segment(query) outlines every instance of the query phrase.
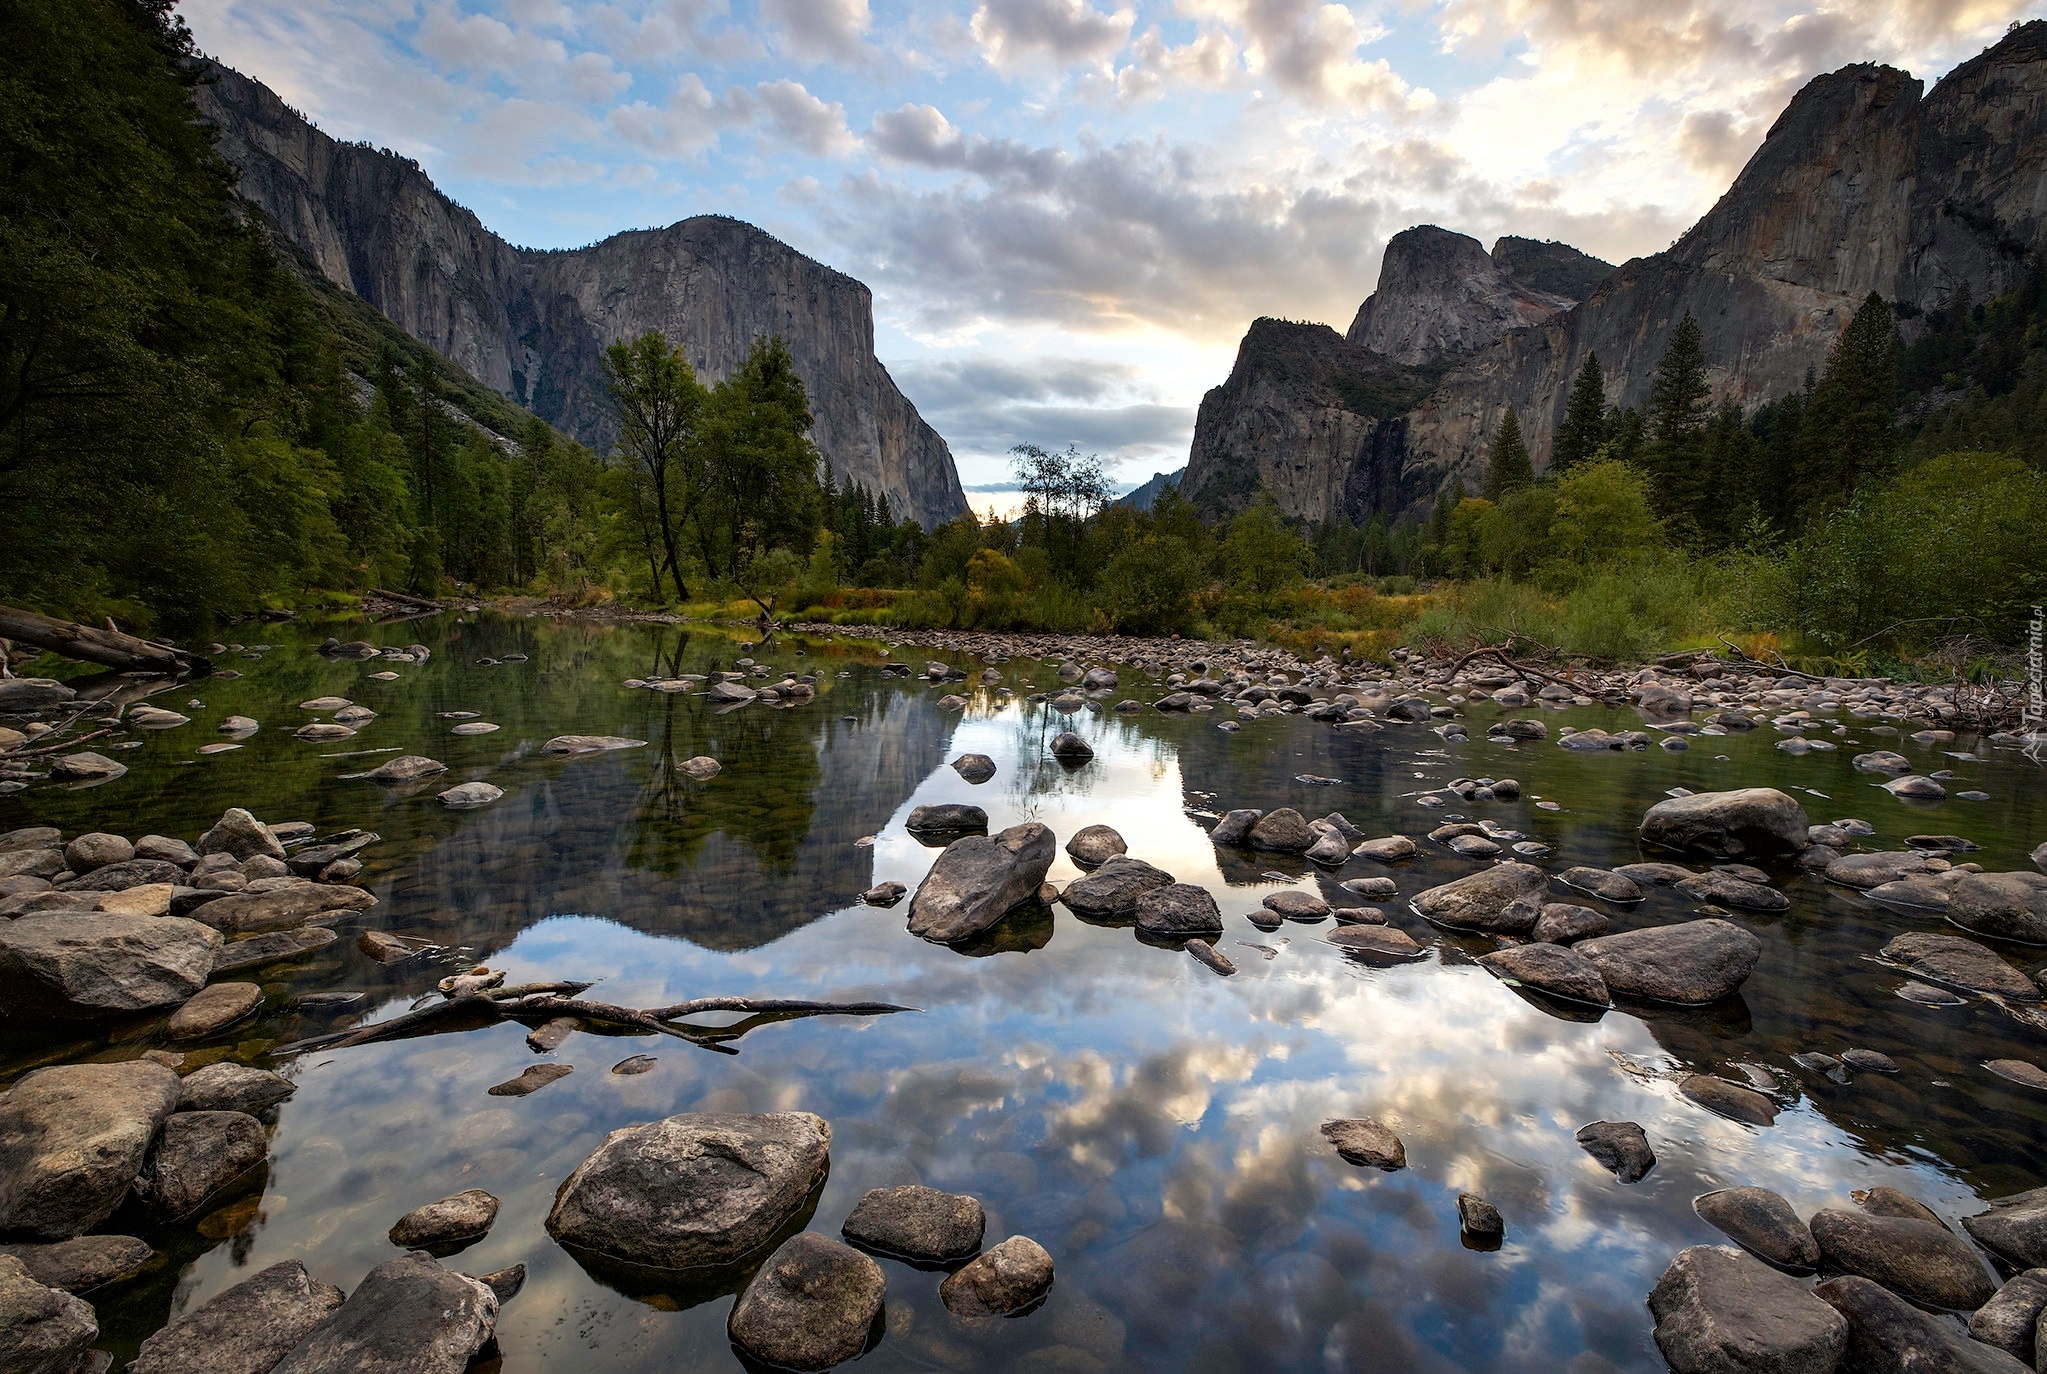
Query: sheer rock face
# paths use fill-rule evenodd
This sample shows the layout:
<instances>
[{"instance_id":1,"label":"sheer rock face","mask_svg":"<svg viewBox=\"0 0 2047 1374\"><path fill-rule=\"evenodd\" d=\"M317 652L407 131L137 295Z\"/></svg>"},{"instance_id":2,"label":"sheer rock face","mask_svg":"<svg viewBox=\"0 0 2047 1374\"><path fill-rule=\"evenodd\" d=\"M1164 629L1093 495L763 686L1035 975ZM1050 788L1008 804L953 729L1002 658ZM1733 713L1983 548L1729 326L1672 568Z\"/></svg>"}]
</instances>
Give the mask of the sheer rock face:
<instances>
[{"instance_id":1,"label":"sheer rock face","mask_svg":"<svg viewBox=\"0 0 2047 1374\"><path fill-rule=\"evenodd\" d=\"M1482 475L1487 445L1507 407L1515 409L1538 468L1546 464L1572 381L1592 352L1602 361L1609 403L1643 407L1673 333L1687 311L1698 321L1714 394L1751 408L1799 389L1870 292L1924 312L1963 292L1980 302L2012 290L2023 280L2026 257L2047 242L2047 198L2040 194L2047 151L2047 21L2024 24L1925 91L1919 79L1893 68L1861 63L1813 79L1794 97L1723 198L1669 250L1620 265L1574 306L1505 330L1459 362L1411 410L1382 420L1351 448L1348 472L1315 473L1318 488L1348 493L1350 519L1425 506L1460 476L1475 490ZM1500 319L1505 298L1479 291L1476 276L1451 280L1451 261L1479 273L1477 244L1437 229L1395 236L1378 290L1361 312L1351 334L1414 355L1426 339L1441 345L1478 317L1451 309L1450 299L1493 299ZM1281 460L1309 466L1291 479L1298 488L1314 470L1320 450L1287 450L1290 430L1319 412L1305 407L1298 419L1276 414L1261 421L1275 451L1250 453L1239 440L1233 480L1249 494L1252 468L1292 514L1324 518L1264 471ZM1503 239L1490 262L1530 291L1566 294L1584 283ZM1450 295L1412 295L1428 277L1394 247L1422 233L1440 249L1431 262ZM1195 483L1211 424L1199 424L1186 487Z\"/></svg>"},{"instance_id":2,"label":"sheer rock face","mask_svg":"<svg viewBox=\"0 0 2047 1374\"><path fill-rule=\"evenodd\" d=\"M659 329L680 345L707 383L735 370L756 337L783 336L810 395L817 446L839 481L856 480L887 496L892 513L931 525L967 509L948 447L905 398L873 353L872 293L861 283L812 260L752 226L718 216L698 216L661 229L621 233L578 251L543 252L514 248L441 193L416 163L395 154L338 142L317 130L259 83L222 67L196 92L202 114L218 127L220 151L240 173L239 192L269 217L285 244L333 283L357 295L482 382L584 441L600 447L612 437L599 359L609 342Z\"/></svg>"},{"instance_id":3,"label":"sheer rock face","mask_svg":"<svg viewBox=\"0 0 2047 1374\"><path fill-rule=\"evenodd\" d=\"M1518 282L1507 263L1488 255L1477 239L1425 224L1398 233L1387 243L1376 291L1362 305L1347 334L1348 341L1372 353L1414 366L1488 347L1510 329L1536 325L1575 303L1575 298Z\"/></svg>"}]
</instances>

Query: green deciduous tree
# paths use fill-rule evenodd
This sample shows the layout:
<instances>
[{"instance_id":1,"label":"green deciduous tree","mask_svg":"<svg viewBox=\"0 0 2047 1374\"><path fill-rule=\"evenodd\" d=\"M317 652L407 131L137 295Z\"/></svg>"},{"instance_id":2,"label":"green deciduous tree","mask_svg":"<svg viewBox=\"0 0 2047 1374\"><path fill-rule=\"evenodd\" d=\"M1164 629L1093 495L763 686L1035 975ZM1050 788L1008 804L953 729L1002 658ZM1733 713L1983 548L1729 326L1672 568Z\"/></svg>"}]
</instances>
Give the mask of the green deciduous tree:
<instances>
[{"instance_id":1,"label":"green deciduous tree","mask_svg":"<svg viewBox=\"0 0 2047 1374\"><path fill-rule=\"evenodd\" d=\"M651 331L632 341L617 340L605 350L603 370L620 425L616 451L628 466L628 482L614 484L614 493L640 528L642 544L654 553L653 579L657 592L663 575L672 583L677 600L688 599L680 552L684 521L696 517L704 486L700 431L708 396L680 347L670 345L664 335Z\"/></svg>"}]
</instances>

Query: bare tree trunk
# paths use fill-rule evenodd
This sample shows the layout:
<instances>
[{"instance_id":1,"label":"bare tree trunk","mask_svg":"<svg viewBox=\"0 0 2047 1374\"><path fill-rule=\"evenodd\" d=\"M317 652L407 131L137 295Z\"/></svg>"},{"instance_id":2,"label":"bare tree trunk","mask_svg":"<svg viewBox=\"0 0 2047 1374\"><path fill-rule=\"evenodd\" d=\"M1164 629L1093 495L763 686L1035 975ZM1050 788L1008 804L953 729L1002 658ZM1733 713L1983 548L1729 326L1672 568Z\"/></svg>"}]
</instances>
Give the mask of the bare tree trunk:
<instances>
[{"instance_id":1,"label":"bare tree trunk","mask_svg":"<svg viewBox=\"0 0 2047 1374\"><path fill-rule=\"evenodd\" d=\"M94 628L0 605L0 637L30 645L77 660L96 663L124 671L150 671L171 674L210 674L213 664L203 657L115 631Z\"/></svg>"}]
</instances>

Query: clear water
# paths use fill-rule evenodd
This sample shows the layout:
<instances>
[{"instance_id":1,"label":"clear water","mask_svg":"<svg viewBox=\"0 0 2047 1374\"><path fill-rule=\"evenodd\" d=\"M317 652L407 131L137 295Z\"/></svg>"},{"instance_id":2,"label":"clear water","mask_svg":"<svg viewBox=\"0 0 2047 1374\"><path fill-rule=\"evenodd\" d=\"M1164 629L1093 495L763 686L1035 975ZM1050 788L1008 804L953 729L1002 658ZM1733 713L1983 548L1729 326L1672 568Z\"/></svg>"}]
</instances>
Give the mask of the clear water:
<instances>
[{"instance_id":1,"label":"clear water","mask_svg":"<svg viewBox=\"0 0 2047 1374\"><path fill-rule=\"evenodd\" d=\"M865 1189L915 1180L982 1198L993 1240L1027 1233L1054 1255L1059 1279L1047 1305L985 1337L959 1329L937 1301L938 1275L888 1262L887 1336L861 1363L871 1370L1657 1370L1644 1296L1678 1248L1723 1239L1691 1211L1698 1193L1744 1183L1777 1189L1805 1213L1878 1183L1903 1188L1952 1221L1983 1198L2042 1184L2047 1098L1985 1073L1985 1059L2047 1055L2040 1019L1981 999L1933 1009L1897 997L1905 977L1871 958L1898 930L1942 928L1785 869L1788 915L1736 918L1764 941L1762 965L1737 998L1707 1010L1569 1011L1526 999L1472 962L1490 942L1443 935L1404 910L1406 897L1476 866L1431 844L1411 863L1319 873L1303 861L1216 853L1189 810L1288 806L1418 838L1450 813L1494 817L1556 847L1548 867L1635 861L1638 817L1670 787L1784 786L1819 820L1862 816L1885 848L1926 830L1970 836L1986 868L2022 868L2047 829L2047 786L2016 753L1877 738L1853 721L1838 753L1786 757L1772 732L1696 740L1690 753L1583 754L1479 739L1494 707L1472 704L1473 743L1449 745L1419 726L1362 736L1287 716L1220 732L1214 715L1061 716L1020 696L1057 682L1048 664L1004 664L1013 702L978 691L964 715L938 709L944 688L885 674L873 643L783 642L756 652L767 664L821 675L813 704L717 713L699 699L622 688L624 678L732 666L744 643L719 632L482 617L259 632L275 647L225 680L160 697L195 719L120 753L127 777L78 792L44 786L0 799L0 830L30 823L195 837L225 808L381 833L363 880L382 900L353 924L427 937L523 979L599 978L595 997L640 1006L717 993L890 1000L923 1009L911 1015L771 1023L722 1054L673 1040L577 1034L551 1056L576 1072L522 1100L485 1095L536 1059L518 1025L273 1059L271 1045L405 1010L451 963L374 964L347 939L262 975L270 1000L259 1020L195 1055L282 1067L300 1088L277 1112L265 1187L192 1225L145 1232L166 1261L143 1279L93 1295L110 1346L124 1355L160 1324L268 1264L293 1256L344 1288L395 1251L384 1233L410 1207L474 1186L504 1199L494 1231L450 1263L478 1273L523 1261L530 1277L498 1327L504 1371L729 1370L728 1294L617 1292L552 1243L542 1224L558 1183L614 1128L683 1111L811 1110L832 1123L831 1173L810 1225L831 1235ZM936 854L902 829L911 807L941 800L981 804L992 824L1115 825L1135 854L1215 892L1236 977L1059 908L1023 911L966 951L925 944L857 894L886 878L914 885ZM1425 962L1368 968L1323 942L1330 923L1260 931L1248 915L1284 884L1356 905L1336 881L1385 872L1401 886L1388 918L1430 948ZM1987 802L1900 803L1849 766L1854 738L1957 771ZM1720 1120L1677 1095L1678 1076L1763 1072L1786 1109L1766 1130ZM1411 1167L1387 1175L1344 1165L1316 1132L1326 1118L1376 1115L1404 1137ZM1644 1182L1621 1185L1582 1153L1572 1132L1598 1118L1641 1122L1659 1158ZM63 1057L130 1055L154 1042L148 1024L90 1044L10 1033L0 1074ZM332 692L381 712L353 741L318 746L291 739L300 701ZM391 684L367 680L385 664L323 661L309 647L325 632L435 649ZM390 756L329 757L367 748L430 754L451 771L408 795L344 777ZM1790 1064L1793 1053L1858 1045L1892 1054L1904 1071L1839 1085ZM1415 794L1458 775L1519 777L1522 800L1424 809ZM1490 1254L1461 1246L1454 1199L1468 1189L1501 1208L1508 1238ZM562 761L537 756L544 739L566 732L628 734L648 748ZM494 808L453 814L433 794L472 777L506 788ZM1095 745L1095 762L1070 772L1046 757L1048 737L1070 722ZM229 712L264 721L243 750L197 758ZM1616 926L1676 920L1691 904L1660 889ZM963 750L990 754L1001 771L974 787L945 765ZM295 996L345 989L368 994L349 1008L294 1010ZM499 733L456 738L440 711L477 710ZM1550 724L1636 726L1623 712L1556 712ZM720 758L724 773L700 785L675 769L697 753ZM660 1059L639 1077L607 1072L636 1052ZM1127 670L1121 695L1157 695ZM2003 951L2030 972L2042 951Z\"/></svg>"}]
</instances>

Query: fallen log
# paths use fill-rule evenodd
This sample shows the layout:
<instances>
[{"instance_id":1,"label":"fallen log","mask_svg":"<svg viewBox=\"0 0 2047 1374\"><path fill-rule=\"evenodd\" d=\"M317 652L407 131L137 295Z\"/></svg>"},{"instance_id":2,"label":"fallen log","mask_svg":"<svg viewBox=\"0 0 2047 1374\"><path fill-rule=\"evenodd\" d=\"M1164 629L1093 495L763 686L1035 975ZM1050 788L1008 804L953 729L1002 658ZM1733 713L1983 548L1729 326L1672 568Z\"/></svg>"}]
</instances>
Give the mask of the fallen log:
<instances>
[{"instance_id":1,"label":"fallen log","mask_svg":"<svg viewBox=\"0 0 2047 1374\"><path fill-rule=\"evenodd\" d=\"M416 607L429 612L438 612L446 609L442 602L381 588L372 588L368 594L397 603Z\"/></svg>"},{"instance_id":2,"label":"fallen log","mask_svg":"<svg viewBox=\"0 0 2047 1374\"><path fill-rule=\"evenodd\" d=\"M81 625L10 607L0 605L0 638L31 646L79 661L96 663L123 671L155 672L182 676L210 674L213 666L208 658L112 630Z\"/></svg>"}]
</instances>

